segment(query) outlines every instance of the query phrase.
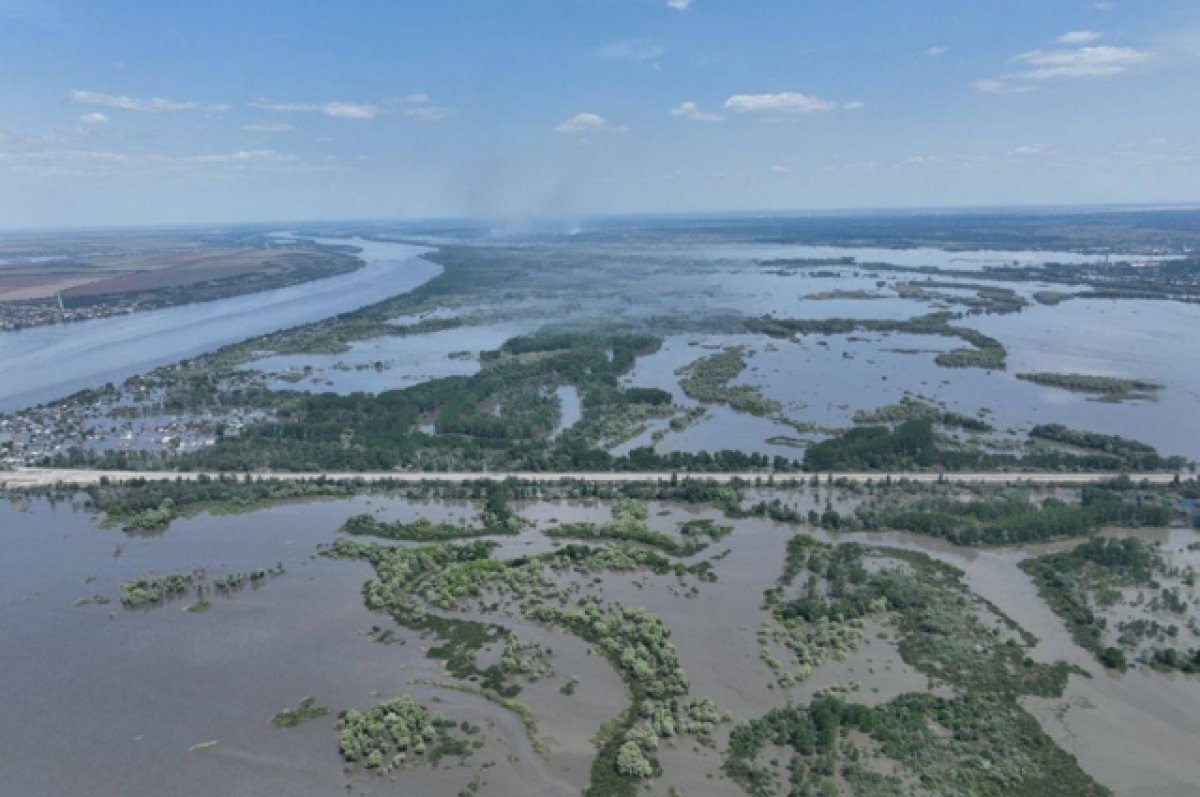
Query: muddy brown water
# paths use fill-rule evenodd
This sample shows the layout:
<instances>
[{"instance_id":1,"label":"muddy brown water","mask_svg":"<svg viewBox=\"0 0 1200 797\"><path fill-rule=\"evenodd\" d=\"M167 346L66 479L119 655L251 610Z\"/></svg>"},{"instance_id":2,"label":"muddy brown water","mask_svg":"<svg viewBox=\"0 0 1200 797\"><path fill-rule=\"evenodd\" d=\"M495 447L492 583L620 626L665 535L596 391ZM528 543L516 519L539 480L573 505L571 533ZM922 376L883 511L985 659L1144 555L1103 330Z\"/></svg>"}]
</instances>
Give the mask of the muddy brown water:
<instances>
[{"instance_id":1,"label":"muddy brown water","mask_svg":"<svg viewBox=\"0 0 1200 797\"><path fill-rule=\"evenodd\" d=\"M237 516L200 516L175 522L165 534L140 539L96 527L95 516L66 502L0 503L0 704L0 779L8 792L25 795L221 795L235 793L309 795L356 793L454 793L482 771L484 794L576 794L587 782L594 732L626 705L625 687L606 661L579 639L519 618L480 614L552 649L555 674L525 686L519 698L533 709L551 756L534 755L518 718L476 696L413 683L446 678L439 664L423 655L428 642L398 628L394 645L371 642L368 631L390 623L362 605L361 587L373 575L367 565L312 556L346 518L365 511L387 519L467 520L477 512L472 502L422 501L373 496L292 503ZM922 551L962 569L969 587L1039 638L1030 655L1042 661L1065 660L1086 669L1091 677L1073 676L1063 699L1023 701L1047 730L1094 777L1123 795L1193 795L1200 778L1200 681L1147 672L1107 673L1075 643L1017 565L1024 556L1064 548L1062 543L1020 549L964 550L931 539L901 534L821 534L828 539ZM768 619L761 592L777 578L793 527L764 519L730 521L714 510L652 501L649 522L667 533L687 518L706 517L736 526L732 534L691 559L698 561L729 552L713 562L718 583L636 574L610 574L586 592L655 612L667 623L696 697L708 697L738 718L754 717L789 700L805 701L819 688L859 681L854 699L873 704L927 685L871 627L859 649L841 661L826 662L803 683L784 691L758 655L757 628ZM407 769L391 780L342 772L332 715L287 731L270 727L271 716L310 695L333 710L365 708L401 692L482 727L488 743L463 765L449 758L437 769ZM214 600L212 610L198 615L185 612L186 600L148 611L125 611L117 601L122 580L204 565L211 576L279 563L288 571L260 588ZM737 794L720 772L720 754L682 737L663 746L661 790L677 784L690 794ZM604 503L533 502L518 507L542 528L554 520L604 520L612 515ZM550 550L554 543L533 529L500 539L499 557ZM784 493L796 507L824 506L827 490ZM110 605L72 605L97 593L114 599ZM558 691L572 675L580 680L572 697ZM1175 529L1144 535L1194 535Z\"/></svg>"}]
</instances>

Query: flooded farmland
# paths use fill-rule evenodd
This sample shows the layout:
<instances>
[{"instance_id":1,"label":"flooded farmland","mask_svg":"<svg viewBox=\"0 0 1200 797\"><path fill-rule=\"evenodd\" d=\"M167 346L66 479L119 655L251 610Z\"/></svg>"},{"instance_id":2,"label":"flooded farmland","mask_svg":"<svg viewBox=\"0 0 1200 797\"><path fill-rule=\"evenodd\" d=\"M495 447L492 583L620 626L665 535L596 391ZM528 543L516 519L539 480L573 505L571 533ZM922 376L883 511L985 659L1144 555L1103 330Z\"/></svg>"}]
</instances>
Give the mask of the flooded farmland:
<instances>
[{"instance_id":1,"label":"flooded farmland","mask_svg":"<svg viewBox=\"0 0 1200 797\"><path fill-rule=\"evenodd\" d=\"M0 767L21 794L46 795L85 789L91 794L222 794L266 788L313 795L346 789L368 794L456 791L474 781L483 793L577 794L588 782L594 733L626 703L627 686L593 644L533 616L502 591L462 600L449 615L499 625L547 653L539 676L522 676L519 699L532 712L545 755L536 754L518 716L478 695L439 686L456 681L429 652L433 640L365 607L361 589L373 575L369 564L321 555L347 520L364 512L384 521L472 524L480 511L477 502L373 496L296 502L236 515L200 515L176 520L161 534L134 536L106 526L77 500L22 499L0 505L0 534L6 547L0 590L5 706L23 721L4 727ZM808 676L783 687L760 649L760 627L773 622L763 595L776 581L798 526L759 518L731 519L711 506L654 501L645 504L648 527L673 537L689 522L707 520L732 527L729 533L681 561L686 566L707 561L713 578L647 569L563 571L546 584L551 605L561 599L642 608L664 622L693 696L708 699L733 722L751 719L787 703L846 688L865 705L884 705L904 695L929 692L949 700L959 688L915 670L896 643L904 635L886 614L867 622L858 645L817 665ZM1187 749L1199 732L1196 680L1136 668L1122 675L1107 671L1075 643L1018 565L1024 557L1066 548L1066 542L1031 548L965 549L917 536L894 533L835 533L809 529L822 540L925 554L962 572L965 588L1035 639L1028 655L1048 665L1061 661L1076 668L1062 697L1021 699L1049 735L1077 758L1084 771L1119 794L1186 795L1200 776ZM478 724L483 745L464 758L445 758L439 766L404 768L384 777L344 767L337 753L335 715L349 708L363 709L396 694L411 694L455 720ZM187 612L188 600L169 601L160 608L128 610L119 601L122 583L145 576L203 568L212 578L241 569L279 566L284 573L256 587L213 598L211 610ZM603 523L612 513L609 501L516 502L526 526L518 535L493 537L500 561L554 554L569 542L543 533L565 523ZM718 725L707 745L668 738L660 747L661 789L676 785L686 793L742 793L721 768L730 725ZM761 490L753 500L775 495L799 511L830 505L851 513L857 499L834 489ZM271 716L309 695L332 714L292 729L271 728ZM489 644L476 654L484 664L501 651ZM1197 535L1177 529L1171 538L1184 545ZM84 763L101 760L127 762L119 767ZM371 632L391 628L385 641Z\"/></svg>"}]
</instances>

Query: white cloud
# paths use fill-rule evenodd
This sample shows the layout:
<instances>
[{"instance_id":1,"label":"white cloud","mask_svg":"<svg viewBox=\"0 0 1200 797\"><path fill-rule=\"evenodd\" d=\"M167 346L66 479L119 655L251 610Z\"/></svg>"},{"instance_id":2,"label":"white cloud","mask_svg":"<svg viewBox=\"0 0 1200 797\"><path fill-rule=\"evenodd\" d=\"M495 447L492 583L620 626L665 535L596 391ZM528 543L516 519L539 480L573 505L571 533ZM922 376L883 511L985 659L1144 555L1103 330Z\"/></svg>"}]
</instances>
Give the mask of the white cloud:
<instances>
[{"instance_id":1,"label":"white cloud","mask_svg":"<svg viewBox=\"0 0 1200 797\"><path fill-rule=\"evenodd\" d=\"M823 112L841 109L848 110L856 110L864 107L862 103L857 101L843 103L794 92L782 92L771 94L745 94L733 95L725 102L723 107L728 110L741 113L800 113Z\"/></svg>"},{"instance_id":2,"label":"white cloud","mask_svg":"<svg viewBox=\"0 0 1200 797\"><path fill-rule=\"evenodd\" d=\"M1103 37L1102 33L1096 31L1086 30L1079 30L1069 32L1057 37L1056 42L1061 44L1072 45L1085 44L1097 41Z\"/></svg>"},{"instance_id":3,"label":"white cloud","mask_svg":"<svg viewBox=\"0 0 1200 797\"><path fill-rule=\"evenodd\" d=\"M627 132L628 128L621 126L614 126L610 124L602 117L593 113L581 113L573 116L554 128L552 132L563 134L610 133Z\"/></svg>"},{"instance_id":4,"label":"white cloud","mask_svg":"<svg viewBox=\"0 0 1200 797\"><path fill-rule=\"evenodd\" d=\"M109 117L102 113L95 112L91 113L85 114L78 119L82 123L91 125L102 124L109 122Z\"/></svg>"},{"instance_id":5,"label":"white cloud","mask_svg":"<svg viewBox=\"0 0 1200 797\"><path fill-rule=\"evenodd\" d=\"M692 5L693 0L667 0L666 5L673 10L682 11L688 11Z\"/></svg>"},{"instance_id":6,"label":"white cloud","mask_svg":"<svg viewBox=\"0 0 1200 797\"><path fill-rule=\"evenodd\" d=\"M293 126L289 123L251 123L243 126L243 130L250 132L263 133L283 133L292 130Z\"/></svg>"},{"instance_id":7,"label":"white cloud","mask_svg":"<svg viewBox=\"0 0 1200 797\"><path fill-rule=\"evenodd\" d=\"M371 119L379 114L379 108L370 104L358 104L336 101L324 104L321 109L326 115L337 118L358 120Z\"/></svg>"},{"instance_id":8,"label":"white cloud","mask_svg":"<svg viewBox=\"0 0 1200 797\"><path fill-rule=\"evenodd\" d=\"M670 114L692 121L709 122L722 121L724 117L713 113L701 111L697 103L690 101L686 101L669 110Z\"/></svg>"},{"instance_id":9,"label":"white cloud","mask_svg":"<svg viewBox=\"0 0 1200 797\"><path fill-rule=\"evenodd\" d=\"M1010 155L1027 157L1041 154L1044 151L1042 147L1035 145L1020 145L1011 150Z\"/></svg>"},{"instance_id":10,"label":"white cloud","mask_svg":"<svg viewBox=\"0 0 1200 797\"><path fill-rule=\"evenodd\" d=\"M974 83L974 88L983 93L1006 94L1022 93L1035 90L1038 83L1066 78L1097 78L1121 74L1133 67L1150 62L1156 57L1154 53L1126 46L1093 45L1049 50L1040 49L1018 54L1011 60L1029 67L1023 71L1005 74L996 78L979 80ZM1088 32L1081 32L1066 35L1081 35Z\"/></svg>"},{"instance_id":11,"label":"white cloud","mask_svg":"<svg viewBox=\"0 0 1200 797\"><path fill-rule=\"evenodd\" d=\"M925 55L934 58L939 57L949 51L949 48L944 46L931 46L925 50Z\"/></svg>"},{"instance_id":12,"label":"white cloud","mask_svg":"<svg viewBox=\"0 0 1200 797\"><path fill-rule=\"evenodd\" d=\"M943 155L927 154L913 156L895 163L893 168L900 169L916 169L927 168L970 170L995 166L995 160L985 155L967 154L960 154Z\"/></svg>"},{"instance_id":13,"label":"white cloud","mask_svg":"<svg viewBox=\"0 0 1200 797\"><path fill-rule=\"evenodd\" d=\"M275 162L293 160L292 156L281 154L273 150L266 149L262 150L245 150L224 154L200 155L187 157L183 161L201 164L209 163L224 164L240 164L256 162Z\"/></svg>"},{"instance_id":14,"label":"white cloud","mask_svg":"<svg viewBox=\"0 0 1200 797\"><path fill-rule=\"evenodd\" d=\"M214 112L224 112L229 110L229 106L224 104L205 105L194 101L179 101L156 97L149 99L139 99L123 95L115 95L102 92L83 90L73 90L70 95L72 101L78 104L103 107L122 110L151 113L156 113L193 110L200 110Z\"/></svg>"},{"instance_id":15,"label":"white cloud","mask_svg":"<svg viewBox=\"0 0 1200 797\"><path fill-rule=\"evenodd\" d=\"M1016 56L1016 61L1030 65L1035 68L1021 73L1017 77L1029 80L1048 80L1057 78L1094 77L1108 76L1122 73L1132 66L1148 62L1154 58L1152 53L1122 46L1099 45L1082 47L1071 50L1035 50Z\"/></svg>"},{"instance_id":16,"label":"white cloud","mask_svg":"<svg viewBox=\"0 0 1200 797\"><path fill-rule=\"evenodd\" d=\"M289 103L281 103L264 100L257 100L250 103L251 107L280 112L304 112L320 110L321 105L313 104Z\"/></svg>"},{"instance_id":17,"label":"white cloud","mask_svg":"<svg viewBox=\"0 0 1200 797\"><path fill-rule=\"evenodd\" d=\"M778 164L770 166L770 171L775 174L784 175L791 174L794 170L786 165Z\"/></svg>"},{"instance_id":18,"label":"white cloud","mask_svg":"<svg viewBox=\"0 0 1200 797\"><path fill-rule=\"evenodd\" d=\"M451 111L449 108L439 106L425 105L426 106L411 107L403 110L403 115L416 119L421 122L428 124L440 121L448 116Z\"/></svg>"},{"instance_id":19,"label":"white cloud","mask_svg":"<svg viewBox=\"0 0 1200 797\"><path fill-rule=\"evenodd\" d=\"M1108 11L1114 9L1117 5L1109 0L1108 0L1099 0L1093 3L1093 8L1100 11Z\"/></svg>"},{"instance_id":20,"label":"white cloud","mask_svg":"<svg viewBox=\"0 0 1200 797\"><path fill-rule=\"evenodd\" d=\"M613 60L622 60L634 63L642 63L655 60L665 53L665 49L651 41L643 39L629 39L611 43L599 48L596 53L602 58Z\"/></svg>"},{"instance_id":21,"label":"white cloud","mask_svg":"<svg viewBox=\"0 0 1200 797\"><path fill-rule=\"evenodd\" d=\"M452 109L446 107L431 105L431 97L424 93L413 93L402 99L389 100L380 104L370 103L354 103L342 101L333 101L321 103L294 103L260 99L250 103L250 107L279 112L320 113L333 118L352 120L369 120L386 115L402 115L426 123L439 122L451 113Z\"/></svg>"},{"instance_id":22,"label":"white cloud","mask_svg":"<svg viewBox=\"0 0 1200 797\"><path fill-rule=\"evenodd\" d=\"M1002 80L990 79L976 80L973 85L975 90L982 93L999 94L1014 94L1030 92L1036 89L1032 86L1009 83Z\"/></svg>"},{"instance_id":23,"label":"white cloud","mask_svg":"<svg viewBox=\"0 0 1200 797\"><path fill-rule=\"evenodd\" d=\"M335 118L358 120L365 120L372 119L379 115L381 111L378 106L371 104L363 104L334 101L323 103L284 103L265 100L258 100L249 104L253 107L278 112L320 112Z\"/></svg>"}]
</instances>

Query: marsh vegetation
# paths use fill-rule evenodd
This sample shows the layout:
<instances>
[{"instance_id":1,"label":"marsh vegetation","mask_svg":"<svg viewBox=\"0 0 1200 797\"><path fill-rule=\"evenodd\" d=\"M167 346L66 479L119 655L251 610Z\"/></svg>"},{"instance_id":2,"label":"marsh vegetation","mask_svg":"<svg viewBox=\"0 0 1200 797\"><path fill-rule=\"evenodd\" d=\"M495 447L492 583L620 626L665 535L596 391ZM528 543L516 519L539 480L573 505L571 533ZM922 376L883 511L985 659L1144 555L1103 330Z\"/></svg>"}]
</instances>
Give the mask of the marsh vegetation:
<instances>
[{"instance_id":1,"label":"marsh vegetation","mask_svg":"<svg viewBox=\"0 0 1200 797\"><path fill-rule=\"evenodd\" d=\"M1172 544L1169 549L1134 538L1114 539L1094 538L1068 551L1029 559L1021 567L1033 577L1043 598L1065 620L1076 642L1093 653L1104 666L1119 670L1139 665L1165 671L1200 672L1200 600L1196 592L1197 567L1200 563L1200 544Z\"/></svg>"}]
</instances>

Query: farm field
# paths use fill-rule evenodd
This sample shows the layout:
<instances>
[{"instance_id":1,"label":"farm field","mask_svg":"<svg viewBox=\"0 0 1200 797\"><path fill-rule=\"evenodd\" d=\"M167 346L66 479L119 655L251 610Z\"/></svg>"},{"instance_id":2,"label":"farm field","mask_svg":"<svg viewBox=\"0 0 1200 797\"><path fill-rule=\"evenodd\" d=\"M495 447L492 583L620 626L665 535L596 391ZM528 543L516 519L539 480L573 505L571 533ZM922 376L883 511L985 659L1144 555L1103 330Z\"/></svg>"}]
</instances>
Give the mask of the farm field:
<instances>
[{"instance_id":1,"label":"farm field","mask_svg":"<svg viewBox=\"0 0 1200 797\"><path fill-rule=\"evenodd\" d=\"M0 241L0 329L20 328L64 321L73 321L229 297L286 286L354 271L362 263L349 254L307 245L281 245L266 237L242 241L228 236L216 239L176 237L150 238L111 236L83 239L58 240L56 245L25 239Z\"/></svg>"}]
</instances>

